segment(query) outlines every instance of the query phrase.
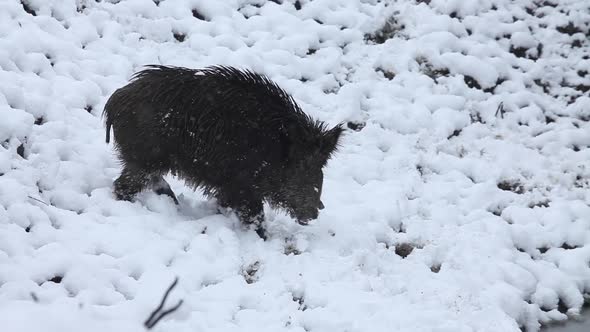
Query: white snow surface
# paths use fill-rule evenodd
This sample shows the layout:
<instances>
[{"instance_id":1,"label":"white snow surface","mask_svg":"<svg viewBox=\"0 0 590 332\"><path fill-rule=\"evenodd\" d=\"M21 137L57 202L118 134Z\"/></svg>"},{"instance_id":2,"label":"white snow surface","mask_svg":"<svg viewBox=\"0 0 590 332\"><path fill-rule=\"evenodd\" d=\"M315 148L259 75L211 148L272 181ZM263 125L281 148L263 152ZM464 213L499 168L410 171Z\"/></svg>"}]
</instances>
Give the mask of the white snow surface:
<instances>
[{"instance_id":1,"label":"white snow surface","mask_svg":"<svg viewBox=\"0 0 590 332\"><path fill-rule=\"evenodd\" d=\"M159 0L22 0L0 0L0 323L6 332L61 331L144 331L143 323L176 276L180 279L167 302L167 308L183 298L181 308L157 324L153 331L306 331L310 332L451 331L538 331L542 323L577 316L590 290L590 41L590 4L582 0L470 0L390 1L364 0ZM210 65L232 65L266 74L292 94L306 112L332 125L341 122L361 125L345 133L340 150L326 167L323 193L324 211L308 226L299 225L283 213L265 207L270 238L265 242L242 227L235 217L217 214L215 204L174 177L167 177L181 202L177 208L169 198L145 191L133 202L115 201L111 186L121 169L111 145L106 144L102 110L107 98L144 65L154 63L198 68Z\"/></svg>"}]
</instances>

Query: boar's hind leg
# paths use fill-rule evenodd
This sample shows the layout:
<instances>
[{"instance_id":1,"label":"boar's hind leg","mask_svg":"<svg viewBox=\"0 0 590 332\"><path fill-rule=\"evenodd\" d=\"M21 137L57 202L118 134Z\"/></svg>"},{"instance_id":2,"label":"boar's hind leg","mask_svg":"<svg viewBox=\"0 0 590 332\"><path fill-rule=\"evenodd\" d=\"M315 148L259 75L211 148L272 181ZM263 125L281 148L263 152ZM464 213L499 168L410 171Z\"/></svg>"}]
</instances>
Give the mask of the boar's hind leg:
<instances>
[{"instance_id":1,"label":"boar's hind leg","mask_svg":"<svg viewBox=\"0 0 590 332\"><path fill-rule=\"evenodd\" d=\"M128 165L123 168L121 175L114 181L114 192L118 200L125 200L130 201L134 196L145 188L149 184L150 180L150 173L145 171L145 170Z\"/></svg>"},{"instance_id":2,"label":"boar's hind leg","mask_svg":"<svg viewBox=\"0 0 590 332\"><path fill-rule=\"evenodd\" d=\"M158 174L155 174L151 176L150 186L152 189L156 194L161 195L163 194L169 196L174 202L177 206L179 204L178 200L167 181L164 179L162 175Z\"/></svg>"}]
</instances>

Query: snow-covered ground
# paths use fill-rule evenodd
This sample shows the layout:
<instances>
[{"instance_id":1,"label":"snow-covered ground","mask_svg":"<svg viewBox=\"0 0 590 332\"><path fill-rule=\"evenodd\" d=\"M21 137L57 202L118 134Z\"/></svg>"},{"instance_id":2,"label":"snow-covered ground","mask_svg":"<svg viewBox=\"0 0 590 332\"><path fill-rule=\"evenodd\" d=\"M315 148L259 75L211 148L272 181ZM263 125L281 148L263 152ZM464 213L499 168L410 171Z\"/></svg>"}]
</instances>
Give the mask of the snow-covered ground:
<instances>
[{"instance_id":1,"label":"snow-covered ground","mask_svg":"<svg viewBox=\"0 0 590 332\"><path fill-rule=\"evenodd\" d=\"M578 314L590 289L590 7L588 0L396 0L159 0L22 0L0 0L0 267L0 323L2 331L144 331L143 323L176 276L180 279L167 304L185 300L180 309L157 324L155 331L328 331L332 332L391 331L538 331L540 324ZM143 65L155 63L199 67L215 64L233 65L266 74L293 95L307 113L332 125L341 121L349 124L341 149L325 169L324 210L310 226L301 226L282 213L266 208L269 235L267 243L241 228L236 219L216 214L214 203L170 177L181 204L178 208L168 198L145 191L136 203L114 201L111 185L120 170L111 144L107 146L101 113L106 99Z\"/></svg>"}]
</instances>

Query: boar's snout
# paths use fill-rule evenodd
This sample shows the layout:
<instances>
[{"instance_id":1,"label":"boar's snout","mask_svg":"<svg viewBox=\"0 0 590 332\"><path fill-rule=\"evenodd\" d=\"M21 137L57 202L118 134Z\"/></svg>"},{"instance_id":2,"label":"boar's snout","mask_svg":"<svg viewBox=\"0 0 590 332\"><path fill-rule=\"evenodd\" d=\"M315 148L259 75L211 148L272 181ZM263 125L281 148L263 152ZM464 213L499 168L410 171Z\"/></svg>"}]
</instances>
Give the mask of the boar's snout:
<instances>
[{"instance_id":1,"label":"boar's snout","mask_svg":"<svg viewBox=\"0 0 590 332\"><path fill-rule=\"evenodd\" d=\"M298 211L295 216L299 224L306 225L312 220L314 220L318 218L319 214L319 210L323 209L324 208L323 203L322 205L320 201L320 206L316 208L309 208L302 211Z\"/></svg>"}]
</instances>

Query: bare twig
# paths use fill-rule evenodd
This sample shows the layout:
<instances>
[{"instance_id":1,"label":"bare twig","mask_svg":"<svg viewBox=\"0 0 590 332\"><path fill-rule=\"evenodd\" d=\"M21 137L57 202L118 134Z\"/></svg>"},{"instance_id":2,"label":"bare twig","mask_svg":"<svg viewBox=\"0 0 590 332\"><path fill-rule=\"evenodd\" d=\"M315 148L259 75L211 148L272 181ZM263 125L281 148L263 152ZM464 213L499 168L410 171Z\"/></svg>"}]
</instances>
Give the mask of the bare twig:
<instances>
[{"instance_id":1,"label":"bare twig","mask_svg":"<svg viewBox=\"0 0 590 332\"><path fill-rule=\"evenodd\" d=\"M47 206L48 206L50 205L45 202L41 200L31 196L28 196L28 198L29 198L36 201L46 205Z\"/></svg>"},{"instance_id":2,"label":"bare twig","mask_svg":"<svg viewBox=\"0 0 590 332\"><path fill-rule=\"evenodd\" d=\"M176 285L179 279L176 277L173 283L169 287L165 293L158 307L155 309L144 323L144 326L148 329L153 328L161 319L177 310L183 302L183 300L181 300L173 307L169 309L162 312L162 308L168 296L171 291Z\"/></svg>"},{"instance_id":3,"label":"bare twig","mask_svg":"<svg viewBox=\"0 0 590 332\"><path fill-rule=\"evenodd\" d=\"M500 117L503 118L504 118L505 111L503 106L503 102L500 102L496 111L495 116L499 116L497 115L500 114Z\"/></svg>"}]
</instances>

